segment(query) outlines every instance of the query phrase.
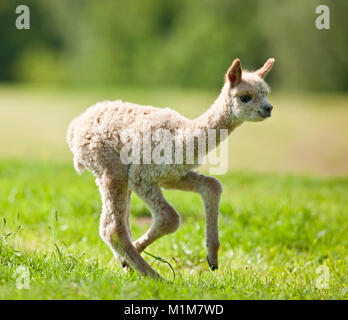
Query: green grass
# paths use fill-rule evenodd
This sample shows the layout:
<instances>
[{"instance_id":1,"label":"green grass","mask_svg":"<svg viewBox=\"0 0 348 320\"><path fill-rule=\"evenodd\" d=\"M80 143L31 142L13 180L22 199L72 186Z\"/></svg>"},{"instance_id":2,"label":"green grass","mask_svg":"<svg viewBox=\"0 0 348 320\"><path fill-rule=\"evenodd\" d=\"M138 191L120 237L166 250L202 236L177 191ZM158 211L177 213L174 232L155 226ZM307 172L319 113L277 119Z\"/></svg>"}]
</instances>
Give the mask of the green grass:
<instances>
[{"instance_id":1,"label":"green grass","mask_svg":"<svg viewBox=\"0 0 348 320\"><path fill-rule=\"evenodd\" d=\"M347 299L348 290L347 277L347 265L348 178L322 178L305 175L283 175L235 171L220 177L224 187L220 219L220 269L215 272L210 271L205 260L204 235L204 215L202 205L198 195L176 191L165 191L166 197L182 215L182 225L176 233L164 237L149 247L147 251L168 261L175 271L175 281L170 267L143 253L144 258L165 277L170 280L169 284L139 277L135 274L124 274L108 248L98 236L98 227L101 203L99 194L92 175L86 172L80 177L72 170L72 164L56 163L52 161L21 161L1 160L0 165L0 299ZM150 225L149 212L142 202L133 194L131 203L133 238L140 236ZM30 288L20 290L16 288L15 270L20 266L26 266L30 274ZM328 266L329 278L328 288L317 288L316 282L321 275L316 273L318 266Z\"/></svg>"}]
</instances>

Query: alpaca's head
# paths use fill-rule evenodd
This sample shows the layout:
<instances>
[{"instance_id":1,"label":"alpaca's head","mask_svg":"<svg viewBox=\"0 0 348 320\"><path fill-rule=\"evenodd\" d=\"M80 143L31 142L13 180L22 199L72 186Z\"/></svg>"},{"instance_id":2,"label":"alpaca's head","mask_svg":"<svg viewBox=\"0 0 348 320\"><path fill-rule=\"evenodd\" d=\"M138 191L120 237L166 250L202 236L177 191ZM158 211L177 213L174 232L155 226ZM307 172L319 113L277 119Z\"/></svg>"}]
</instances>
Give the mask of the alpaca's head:
<instances>
[{"instance_id":1,"label":"alpaca's head","mask_svg":"<svg viewBox=\"0 0 348 320\"><path fill-rule=\"evenodd\" d=\"M271 112L273 108L267 98L267 96L270 90L264 79L265 77L272 67L274 63L274 58L269 58L262 68L252 72L242 70L241 64L239 59L235 59L226 74L226 82L230 97L231 97L231 113L234 118L244 121L261 121L271 116Z\"/></svg>"}]
</instances>

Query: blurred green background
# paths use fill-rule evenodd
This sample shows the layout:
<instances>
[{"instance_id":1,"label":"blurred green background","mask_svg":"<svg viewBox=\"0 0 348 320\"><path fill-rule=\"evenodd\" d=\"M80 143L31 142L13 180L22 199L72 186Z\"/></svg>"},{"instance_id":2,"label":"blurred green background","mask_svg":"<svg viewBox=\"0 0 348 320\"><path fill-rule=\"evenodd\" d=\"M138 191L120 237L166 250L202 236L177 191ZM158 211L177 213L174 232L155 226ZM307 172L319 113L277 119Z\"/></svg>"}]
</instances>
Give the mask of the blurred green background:
<instances>
[{"instance_id":1,"label":"blurred green background","mask_svg":"<svg viewBox=\"0 0 348 320\"><path fill-rule=\"evenodd\" d=\"M113 100L119 99L162 107L170 107L192 118L205 111L215 99L222 84L224 74L234 58L240 57L243 67L253 70L260 67L268 57L276 57L276 64L267 79L273 90L270 99L275 108L273 117L263 123L242 125L230 138L230 169L247 169L266 171L296 171L335 175L348 173L348 38L347 1L341 1L209 0L142 1L138 0L62 1L46 0L24 1L2 0L0 4L0 145L0 157L26 157L71 160L71 155L65 143L65 132L70 120L95 102L106 99ZM315 28L316 8L321 3L330 7L330 30L319 30ZM30 30L16 30L16 6L26 4L30 9Z\"/></svg>"},{"instance_id":2,"label":"blurred green background","mask_svg":"<svg viewBox=\"0 0 348 320\"><path fill-rule=\"evenodd\" d=\"M270 56L276 56L277 66L269 77L275 88L310 90L348 90L348 44L347 37L348 23L346 17L348 6L347 1L283 1L267 0L263 1L247 0L170 0L166 1L150 0L133 0L69 1L39 0L19 2L11 0L2 0L0 6L1 34L0 79L4 81L24 81L50 83L145 85L160 85L200 87L219 87L224 73L234 57L238 57L250 68L257 68ZM15 9L18 4L28 4L31 14L31 31L19 31L14 27ZM331 29L318 31L315 26L315 7L320 4L327 4L331 12Z\"/></svg>"}]
</instances>

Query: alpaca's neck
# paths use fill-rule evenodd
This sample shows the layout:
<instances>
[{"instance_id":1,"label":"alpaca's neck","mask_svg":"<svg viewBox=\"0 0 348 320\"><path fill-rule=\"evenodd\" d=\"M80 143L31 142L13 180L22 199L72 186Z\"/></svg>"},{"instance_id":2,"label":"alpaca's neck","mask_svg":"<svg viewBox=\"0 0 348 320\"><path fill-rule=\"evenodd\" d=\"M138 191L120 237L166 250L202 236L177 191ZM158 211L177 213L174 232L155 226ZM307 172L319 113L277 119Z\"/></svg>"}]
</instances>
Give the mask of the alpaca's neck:
<instances>
[{"instance_id":1,"label":"alpaca's neck","mask_svg":"<svg viewBox=\"0 0 348 320\"><path fill-rule=\"evenodd\" d=\"M188 139L192 141L195 150L195 154L199 154L198 150L199 150L200 141L205 140L206 144L204 151L205 155L216 147L238 126L243 122L235 118L231 110L231 97L229 91L229 84L225 83L220 94L210 108L203 114L197 118L191 121L190 130L192 134ZM211 129L215 131L215 137L213 138L216 142L211 143ZM227 135L226 132L221 132L221 129L228 130ZM192 136L197 137L197 132L200 139L196 139Z\"/></svg>"},{"instance_id":2,"label":"alpaca's neck","mask_svg":"<svg viewBox=\"0 0 348 320\"><path fill-rule=\"evenodd\" d=\"M231 97L229 91L229 84L226 82L222 89L220 94L212 105L207 111L197 118L193 120L193 125L194 129L202 130L211 129L215 129L218 131L221 129L227 129L229 134L238 126L243 122L235 118L231 111ZM217 136L220 134L217 132Z\"/></svg>"}]
</instances>

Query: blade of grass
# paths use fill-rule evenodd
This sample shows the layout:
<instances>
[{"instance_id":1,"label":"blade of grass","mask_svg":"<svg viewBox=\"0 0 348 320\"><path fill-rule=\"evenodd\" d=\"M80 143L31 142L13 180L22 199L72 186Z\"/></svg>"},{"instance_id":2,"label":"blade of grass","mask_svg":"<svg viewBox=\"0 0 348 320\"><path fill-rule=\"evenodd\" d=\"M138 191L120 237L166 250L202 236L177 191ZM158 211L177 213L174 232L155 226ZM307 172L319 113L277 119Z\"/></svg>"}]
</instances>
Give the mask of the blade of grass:
<instances>
[{"instance_id":1,"label":"blade of grass","mask_svg":"<svg viewBox=\"0 0 348 320\"><path fill-rule=\"evenodd\" d=\"M169 262L162 258L158 256L156 256L146 251L142 251L146 254L150 256L156 260L160 262L168 264L171 269L173 273L174 278L173 279L174 282L176 275L176 274L172 266Z\"/></svg>"}]
</instances>

